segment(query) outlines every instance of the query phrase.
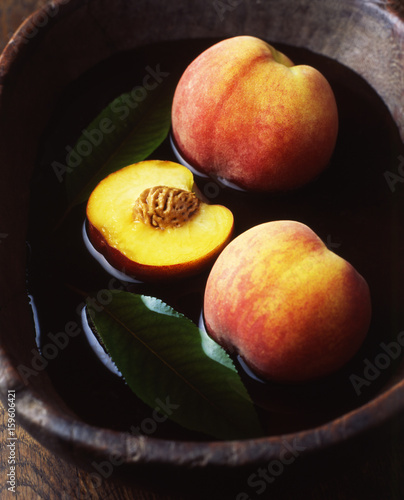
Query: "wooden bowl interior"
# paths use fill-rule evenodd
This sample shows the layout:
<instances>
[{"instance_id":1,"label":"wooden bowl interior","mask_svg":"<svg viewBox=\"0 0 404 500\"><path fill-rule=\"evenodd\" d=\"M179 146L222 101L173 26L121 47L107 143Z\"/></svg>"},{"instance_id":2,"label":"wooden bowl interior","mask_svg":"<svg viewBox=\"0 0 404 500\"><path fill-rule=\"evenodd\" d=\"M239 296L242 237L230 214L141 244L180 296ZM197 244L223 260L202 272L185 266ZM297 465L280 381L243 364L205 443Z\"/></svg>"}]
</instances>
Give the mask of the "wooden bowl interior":
<instances>
[{"instance_id":1,"label":"wooden bowl interior","mask_svg":"<svg viewBox=\"0 0 404 500\"><path fill-rule=\"evenodd\" d=\"M26 291L26 263L30 252L25 243L29 214L30 180L37 161L38 145L61 96L67 87L98 64L113 56L153 42L194 38L220 38L243 34L254 35L276 43L302 47L336 60L352 69L378 93L397 126L392 142L397 143L404 135L404 71L403 56L404 34L403 23L389 3L380 7L378 2L351 2L347 0L300 0L261 2L245 1L223 10L212 2L183 0L178 2L103 0L85 2L72 0L56 2L26 22L12 40L1 58L0 130L2 163L0 187L1 193L0 230L4 236L0 242L2 278L1 282L0 379L3 398L9 389L17 389L20 420L35 436L50 448L76 459L94 455L105 456L111 448L121 453L127 463L163 463L227 465L230 457L235 466L276 457L280 450L280 437L272 436L249 444L241 443L231 452L228 444L193 443L192 447L186 444L165 442L151 439L148 449L141 448L135 437L110 430L95 428L80 420L56 391L45 369L36 371L26 385L21 375L26 367L31 368L36 347L32 314ZM404 367L402 363L381 388L377 398L331 425L305 431L307 449L316 449L340 440L382 420L402 408L395 395L403 390ZM399 150L392 152L389 169L398 176L403 167ZM396 334L401 324L392 324Z\"/></svg>"}]
</instances>

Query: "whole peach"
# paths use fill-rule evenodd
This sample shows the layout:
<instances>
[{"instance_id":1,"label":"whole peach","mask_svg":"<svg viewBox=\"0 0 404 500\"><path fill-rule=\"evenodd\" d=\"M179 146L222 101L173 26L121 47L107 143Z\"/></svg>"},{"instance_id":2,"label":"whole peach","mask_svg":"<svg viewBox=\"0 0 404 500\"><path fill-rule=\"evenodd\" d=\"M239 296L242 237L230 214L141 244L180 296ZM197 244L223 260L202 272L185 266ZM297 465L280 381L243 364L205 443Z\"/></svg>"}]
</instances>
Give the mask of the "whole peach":
<instances>
[{"instance_id":1,"label":"whole peach","mask_svg":"<svg viewBox=\"0 0 404 500\"><path fill-rule=\"evenodd\" d=\"M212 268L207 283L204 301L204 317L208 334L226 349L239 354L254 372L263 378L283 382L301 382L318 378L331 373L342 367L358 350L367 334L371 317L371 299L367 282L348 262L328 249L322 241L308 226L296 221L273 221L255 226L237 237L223 250Z\"/></svg>"},{"instance_id":2,"label":"whole peach","mask_svg":"<svg viewBox=\"0 0 404 500\"><path fill-rule=\"evenodd\" d=\"M334 94L326 78L315 68L305 65L294 65L290 59L262 40L249 36L238 36L217 43L198 56L184 72L176 88L172 109L172 126L174 143L181 156L195 168L205 174L224 179L245 189L256 191L284 191L297 188L316 178L328 164L335 147L338 129L338 112Z\"/></svg>"}]
</instances>

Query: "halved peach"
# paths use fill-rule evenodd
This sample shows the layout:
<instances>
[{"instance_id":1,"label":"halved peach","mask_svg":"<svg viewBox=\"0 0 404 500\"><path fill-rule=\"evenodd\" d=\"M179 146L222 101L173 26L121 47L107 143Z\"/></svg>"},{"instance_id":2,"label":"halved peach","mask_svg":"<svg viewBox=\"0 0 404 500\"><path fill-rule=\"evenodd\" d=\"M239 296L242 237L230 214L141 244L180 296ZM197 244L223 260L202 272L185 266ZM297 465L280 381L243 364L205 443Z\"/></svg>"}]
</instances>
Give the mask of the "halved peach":
<instances>
[{"instance_id":1,"label":"halved peach","mask_svg":"<svg viewBox=\"0 0 404 500\"><path fill-rule=\"evenodd\" d=\"M144 281L157 281L172 278L187 277L201 272L208 267L230 240L233 228L233 216L230 210L220 205L210 205L200 200L195 193L193 175L186 167L170 161L148 160L131 165L111 174L99 183L90 196L87 206L88 236L93 245L107 260L112 266L128 275Z\"/></svg>"}]
</instances>

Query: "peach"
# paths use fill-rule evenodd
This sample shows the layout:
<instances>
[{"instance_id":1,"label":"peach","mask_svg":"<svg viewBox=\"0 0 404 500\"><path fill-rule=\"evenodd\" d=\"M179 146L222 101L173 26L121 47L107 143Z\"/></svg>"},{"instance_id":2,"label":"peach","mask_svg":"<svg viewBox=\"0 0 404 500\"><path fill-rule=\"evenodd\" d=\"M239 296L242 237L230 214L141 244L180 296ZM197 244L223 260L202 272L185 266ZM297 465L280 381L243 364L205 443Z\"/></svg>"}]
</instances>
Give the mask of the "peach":
<instances>
[{"instance_id":1,"label":"peach","mask_svg":"<svg viewBox=\"0 0 404 500\"><path fill-rule=\"evenodd\" d=\"M253 372L267 380L296 383L320 378L339 369L347 363L361 346L369 328L371 317L371 300L368 284L352 265L328 249L322 241L308 226L296 221L273 221L256 226L239 235L224 249L211 269L206 286L204 301L204 316L207 333L216 341L229 351L240 355Z\"/></svg>"},{"instance_id":2,"label":"peach","mask_svg":"<svg viewBox=\"0 0 404 500\"><path fill-rule=\"evenodd\" d=\"M173 140L179 155L197 170L210 176L224 179L244 189L255 191L285 191L301 187L318 176L329 163L336 143L338 128L338 113L334 93L326 78L315 68L305 65L294 65L289 58L262 40L249 36L237 36L217 43L198 56L185 70L176 88L172 109L172 130Z\"/></svg>"},{"instance_id":3,"label":"peach","mask_svg":"<svg viewBox=\"0 0 404 500\"><path fill-rule=\"evenodd\" d=\"M209 205L200 200L194 191L194 182L192 173L186 168L176 163L168 161L148 160L131 165L111 174L99 183L90 196L87 206L88 236L92 244L107 260L112 266L128 275L144 281L159 281L167 279L188 277L203 271L209 266L231 238L233 227L233 215L226 207L219 205Z\"/></svg>"}]
</instances>

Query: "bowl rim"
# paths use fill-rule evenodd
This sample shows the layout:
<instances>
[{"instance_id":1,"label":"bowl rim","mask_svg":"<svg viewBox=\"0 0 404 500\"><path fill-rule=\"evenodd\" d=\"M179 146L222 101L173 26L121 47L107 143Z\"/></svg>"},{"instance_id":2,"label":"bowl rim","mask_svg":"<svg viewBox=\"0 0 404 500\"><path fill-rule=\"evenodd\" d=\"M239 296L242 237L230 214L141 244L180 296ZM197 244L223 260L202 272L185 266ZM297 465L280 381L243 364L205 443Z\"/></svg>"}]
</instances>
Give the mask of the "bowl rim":
<instances>
[{"instance_id":1,"label":"bowl rim","mask_svg":"<svg viewBox=\"0 0 404 500\"><path fill-rule=\"evenodd\" d=\"M336 444L367 432L385 423L404 409L404 380L397 382L391 387L371 400L343 415L319 426L296 432L245 440L200 442L159 439L152 436L133 436L128 433L95 427L72 416L64 414L39 396L28 385L24 385L10 357L0 344L0 395L5 407L8 391L15 389L18 401L17 406L17 418L24 428L45 447L61 453L76 447L82 452L101 455L108 453L110 448L120 453L126 464L167 465L167 459L170 465L197 468L209 466L220 467L234 467L257 464L277 458L285 443L293 444L297 442L303 454L309 454L323 450ZM9 74L24 61L26 51L35 49L55 21L80 6L80 0L55 0L32 13L22 24L11 38L0 56L0 76ZM35 27L35 18L41 14L48 15L49 21L35 37L27 41L26 34ZM373 411L377 407L382 407L383 411ZM50 9L54 9L54 15L49 16ZM0 95L3 90L0 84ZM43 428L46 421L46 432ZM153 449L152 455L148 452Z\"/></svg>"},{"instance_id":2,"label":"bowl rim","mask_svg":"<svg viewBox=\"0 0 404 500\"><path fill-rule=\"evenodd\" d=\"M126 465L146 465L150 467L158 465L197 469L209 466L216 469L252 466L278 459L283 449L293 447L302 456L312 455L330 448L340 443L364 435L388 422L393 417L404 411L404 398L400 397L404 387L404 380L367 403L339 417L321 425L301 431L250 439L227 441L186 441L161 439L150 436L134 436L124 432L95 427L89 424L61 414L34 394L28 387L16 390L16 411L18 422L36 439L47 448L66 456L66 448L77 447L73 454L80 462L82 458L77 456L77 452L90 456L108 456L113 449ZM0 380L0 391L4 406L6 403L6 394L11 385L5 387L8 377L2 376ZM0 363L9 362L4 352L0 352ZM383 412L375 412L374 408L383 405ZM47 426L44 434L44 422ZM70 450L68 460L72 455Z\"/></svg>"}]
</instances>

